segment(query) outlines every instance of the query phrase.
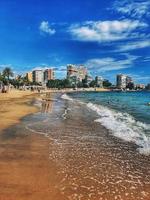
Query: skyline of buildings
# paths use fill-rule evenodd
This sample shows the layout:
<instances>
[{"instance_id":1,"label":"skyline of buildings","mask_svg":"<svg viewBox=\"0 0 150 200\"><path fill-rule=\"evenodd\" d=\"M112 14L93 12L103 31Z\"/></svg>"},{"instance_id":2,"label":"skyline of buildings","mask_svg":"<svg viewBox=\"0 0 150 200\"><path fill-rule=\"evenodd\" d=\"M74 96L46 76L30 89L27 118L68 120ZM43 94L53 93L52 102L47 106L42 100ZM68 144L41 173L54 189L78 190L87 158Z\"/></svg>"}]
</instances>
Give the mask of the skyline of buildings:
<instances>
[{"instance_id":1,"label":"skyline of buildings","mask_svg":"<svg viewBox=\"0 0 150 200\"><path fill-rule=\"evenodd\" d=\"M53 69L52 68L48 68L44 70L42 69L35 69L31 72L27 72L26 75L27 80L30 82L34 82L43 84L48 82L50 80L54 80L55 78L55 74Z\"/></svg>"},{"instance_id":2,"label":"skyline of buildings","mask_svg":"<svg viewBox=\"0 0 150 200\"><path fill-rule=\"evenodd\" d=\"M62 78L58 78L57 76L57 72L58 68L56 67L45 67L39 66L28 72L24 75L19 74L18 76L17 74L15 72L15 80L19 76L26 77L26 79L30 82L35 82L39 83L46 84L48 80L59 79L70 79L70 81L75 83L80 82L84 79L86 78L88 85L92 80L99 81L95 78L98 77L100 78L99 82L101 82L97 85L102 85L102 80L109 80L112 84L113 86L117 86L117 88L122 89L126 88L129 85L133 83L137 88L142 89L149 85L150 83L150 81L147 81L147 83L142 83L145 81L136 81L136 77L135 77L131 75L121 73L119 74L113 75L116 76L116 81L111 82L108 78L102 77L100 75L94 74L96 76L91 76L91 74L89 72L87 67L86 67L82 64L68 64L65 71L64 67L63 65L63 70L66 74L66 77L62 76ZM2 76L2 70L0 73ZM134 78L134 82L133 80Z\"/></svg>"},{"instance_id":3,"label":"skyline of buildings","mask_svg":"<svg viewBox=\"0 0 150 200\"><path fill-rule=\"evenodd\" d=\"M95 81L97 87L103 87L103 81L106 80L102 77L97 75L94 77L91 76L86 66L83 65L69 64L66 67L66 80L67 78L72 86L76 86L78 84L83 82L83 79L85 85L89 86L92 81ZM31 72L26 73L26 75L27 79L31 82L35 82L43 84L45 84L50 80L54 80L55 78L58 79L55 76L55 72L53 68L48 68L46 69L35 69ZM141 83L136 83L134 82L132 77L125 74L116 74L116 83L111 86L121 89L134 88L141 89L145 89L146 85ZM149 84L148 82L147 87Z\"/></svg>"},{"instance_id":4,"label":"skyline of buildings","mask_svg":"<svg viewBox=\"0 0 150 200\"><path fill-rule=\"evenodd\" d=\"M109 87L113 89L130 90L134 89L138 90L149 89L150 91L150 82L143 84L142 82L138 82L138 84L134 79L134 77L132 77L127 74L116 74L116 82L114 83L110 82L109 79L104 78L101 76L95 74L95 77L91 76L91 75L86 66L79 64L81 65L73 64L68 64L66 67L66 77L61 79L62 80L67 79L69 82L69 87L98 87L103 88L103 86L105 87ZM55 68L57 71L57 67L48 67L43 69L39 67L35 68L31 71L26 73L26 75L15 75L15 80L20 79L20 77L25 78L30 83L35 84L37 83L43 86L46 86L49 80L61 80L55 76ZM2 71L1 73L0 71L1 76L3 75Z\"/></svg>"}]
</instances>

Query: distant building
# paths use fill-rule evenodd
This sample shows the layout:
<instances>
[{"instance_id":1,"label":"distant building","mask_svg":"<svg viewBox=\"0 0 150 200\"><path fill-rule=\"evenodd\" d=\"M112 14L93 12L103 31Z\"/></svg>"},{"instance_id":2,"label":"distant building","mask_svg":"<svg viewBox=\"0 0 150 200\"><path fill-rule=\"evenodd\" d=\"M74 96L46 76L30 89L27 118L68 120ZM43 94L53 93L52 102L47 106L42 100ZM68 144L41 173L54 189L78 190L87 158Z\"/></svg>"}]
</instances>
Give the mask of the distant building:
<instances>
[{"instance_id":1,"label":"distant building","mask_svg":"<svg viewBox=\"0 0 150 200\"><path fill-rule=\"evenodd\" d=\"M118 74L117 77L117 81L116 79L117 84L116 82L117 88L121 89L125 89L127 85L127 76L122 74Z\"/></svg>"},{"instance_id":2,"label":"distant building","mask_svg":"<svg viewBox=\"0 0 150 200\"><path fill-rule=\"evenodd\" d=\"M93 81L93 77L90 75L86 75L87 79L87 83L89 84Z\"/></svg>"},{"instance_id":3,"label":"distant building","mask_svg":"<svg viewBox=\"0 0 150 200\"><path fill-rule=\"evenodd\" d=\"M68 79L73 76L77 76L77 73L78 71L75 65L70 64L68 65L67 66L67 77Z\"/></svg>"},{"instance_id":4,"label":"distant building","mask_svg":"<svg viewBox=\"0 0 150 200\"><path fill-rule=\"evenodd\" d=\"M78 65L74 65L71 64L67 65L67 78L70 82L72 85L76 85L78 83L83 81L81 80L84 80L88 74L87 68L82 65L76 66Z\"/></svg>"},{"instance_id":5,"label":"distant building","mask_svg":"<svg viewBox=\"0 0 150 200\"><path fill-rule=\"evenodd\" d=\"M101 76L97 76L95 77L96 87L100 87L101 89L103 86L103 78Z\"/></svg>"},{"instance_id":6,"label":"distant building","mask_svg":"<svg viewBox=\"0 0 150 200\"><path fill-rule=\"evenodd\" d=\"M33 77L32 72L28 72L27 74L26 72L26 77L29 82L33 82Z\"/></svg>"},{"instance_id":7,"label":"distant building","mask_svg":"<svg viewBox=\"0 0 150 200\"><path fill-rule=\"evenodd\" d=\"M131 90L135 89L135 85L131 77L127 76L126 77L126 88L130 90Z\"/></svg>"},{"instance_id":8,"label":"distant building","mask_svg":"<svg viewBox=\"0 0 150 200\"><path fill-rule=\"evenodd\" d=\"M136 89L141 89L141 90L145 89L145 85L143 84L136 84Z\"/></svg>"},{"instance_id":9,"label":"distant building","mask_svg":"<svg viewBox=\"0 0 150 200\"><path fill-rule=\"evenodd\" d=\"M127 76L126 77L126 85L131 84L129 83L133 83L133 81L131 77Z\"/></svg>"},{"instance_id":10,"label":"distant building","mask_svg":"<svg viewBox=\"0 0 150 200\"><path fill-rule=\"evenodd\" d=\"M44 82L46 82L50 80L54 80L55 78L54 74L54 70L52 69L46 69L44 72Z\"/></svg>"},{"instance_id":11,"label":"distant building","mask_svg":"<svg viewBox=\"0 0 150 200\"><path fill-rule=\"evenodd\" d=\"M93 79L91 75L86 75L84 79L82 80L85 80L81 82L83 82L83 86L85 87L89 87L91 82L93 81Z\"/></svg>"},{"instance_id":12,"label":"distant building","mask_svg":"<svg viewBox=\"0 0 150 200\"><path fill-rule=\"evenodd\" d=\"M14 77L15 80L19 80L21 76L22 75L15 75L15 79Z\"/></svg>"},{"instance_id":13,"label":"distant building","mask_svg":"<svg viewBox=\"0 0 150 200\"><path fill-rule=\"evenodd\" d=\"M82 65L81 65L76 69L78 70L77 74L78 72L78 77L79 81L82 81L84 79L86 78L84 77L88 76L88 73L87 68ZM90 77L90 76L89 75L89 77Z\"/></svg>"},{"instance_id":14,"label":"distant building","mask_svg":"<svg viewBox=\"0 0 150 200\"><path fill-rule=\"evenodd\" d=\"M131 77L128 76L123 74L118 74L117 76L116 85L118 89L126 89L126 88L130 89L134 89L134 83Z\"/></svg>"},{"instance_id":15,"label":"distant building","mask_svg":"<svg viewBox=\"0 0 150 200\"><path fill-rule=\"evenodd\" d=\"M146 89L149 90L150 90L150 82L148 85L147 83Z\"/></svg>"},{"instance_id":16,"label":"distant building","mask_svg":"<svg viewBox=\"0 0 150 200\"><path fill-rule=\"evenodd\" d=\"M41 83L42 84L44 80L44 77L43 70L38 69L40 70L35 70L32 72L33 78L33 82Z\"/></svg>"}]
</instances>

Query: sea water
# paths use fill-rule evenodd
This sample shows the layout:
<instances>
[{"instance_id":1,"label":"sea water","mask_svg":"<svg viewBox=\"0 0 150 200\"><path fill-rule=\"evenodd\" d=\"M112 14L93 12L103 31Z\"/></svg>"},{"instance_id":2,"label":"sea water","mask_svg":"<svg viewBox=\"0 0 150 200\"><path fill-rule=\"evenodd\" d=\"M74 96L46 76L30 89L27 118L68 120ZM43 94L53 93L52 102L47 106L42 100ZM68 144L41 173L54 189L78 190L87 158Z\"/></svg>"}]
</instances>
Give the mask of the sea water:
<instances>
[{"instance_id":1,"label":"sea water","mask_svg":"<svg viewBox=\"0 0 150 200\"><path fill-rule=\"evenodd\" d=\"M72 97L73 100L78 100L82 102L86 103L88 109L94 110L100 117L94 121L100 123L106 128L115 136L129 142L133 142L139 146L139 152L148 155L150 154L150 106L148 105L150 101L150 92L142 91L144 92L78 92L70 94L67 97L69 101Z\"/></svg>"}]
</instances>

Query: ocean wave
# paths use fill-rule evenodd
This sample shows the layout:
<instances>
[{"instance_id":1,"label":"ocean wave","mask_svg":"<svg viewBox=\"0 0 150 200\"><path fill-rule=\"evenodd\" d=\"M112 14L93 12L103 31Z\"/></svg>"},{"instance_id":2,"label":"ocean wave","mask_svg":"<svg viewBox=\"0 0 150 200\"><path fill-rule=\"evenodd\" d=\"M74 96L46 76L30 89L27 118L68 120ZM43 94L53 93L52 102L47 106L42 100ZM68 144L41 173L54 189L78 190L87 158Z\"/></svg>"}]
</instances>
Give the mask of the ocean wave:
<instances>
[{"instance_id":1,"label":"ocean wave","mask_svg":"<svg viewBox=\"0 0 150 200\"><path fill-rule=\"evenodd\" d=\"M127 113L118 112L114 110L107 107L91 103L88 103L87 106L89 108L92 110L97 112L97 114L101 117L94 121L101 123L105 128L106 128L111 131L111 132L114 136L124 140L128 142L132 142L139 146L139 148L138 149L141 154L150 155L150 137L146 134L150 133L150 126L149 124L145 124L141 122L134 120L136 119Z\"/></svg>"},{"instance_id":2,"label":"ocean wave","mask_svg":"<svg viewBox=\"0 0 150 200\"><path fill-rule=\"evenodd\" d=\"M66 94L64 94L60 97L63 99L73 101L73 99Z\"/></svg>"}]
</instances>

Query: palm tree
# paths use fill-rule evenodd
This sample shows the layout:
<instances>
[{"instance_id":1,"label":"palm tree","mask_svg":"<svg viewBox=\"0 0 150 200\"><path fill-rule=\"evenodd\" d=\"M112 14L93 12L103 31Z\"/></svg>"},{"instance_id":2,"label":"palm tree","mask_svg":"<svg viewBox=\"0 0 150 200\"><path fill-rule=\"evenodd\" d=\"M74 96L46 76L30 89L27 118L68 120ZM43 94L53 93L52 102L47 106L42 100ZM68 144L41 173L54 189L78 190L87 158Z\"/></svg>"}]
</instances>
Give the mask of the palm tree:
<instances>
[{"instance_id":1,"label":"palm tree","mask_svg":"<svg viewBox=\"0 0 150 200\"><path fill-rule=\"evenodd\" d=\"M12 72L11 68L7 67L3 70L3 75L6 79L7 77L8 82L11 76L12 78L13 76L13 70Z\"/></svg>"}]
</instances>

